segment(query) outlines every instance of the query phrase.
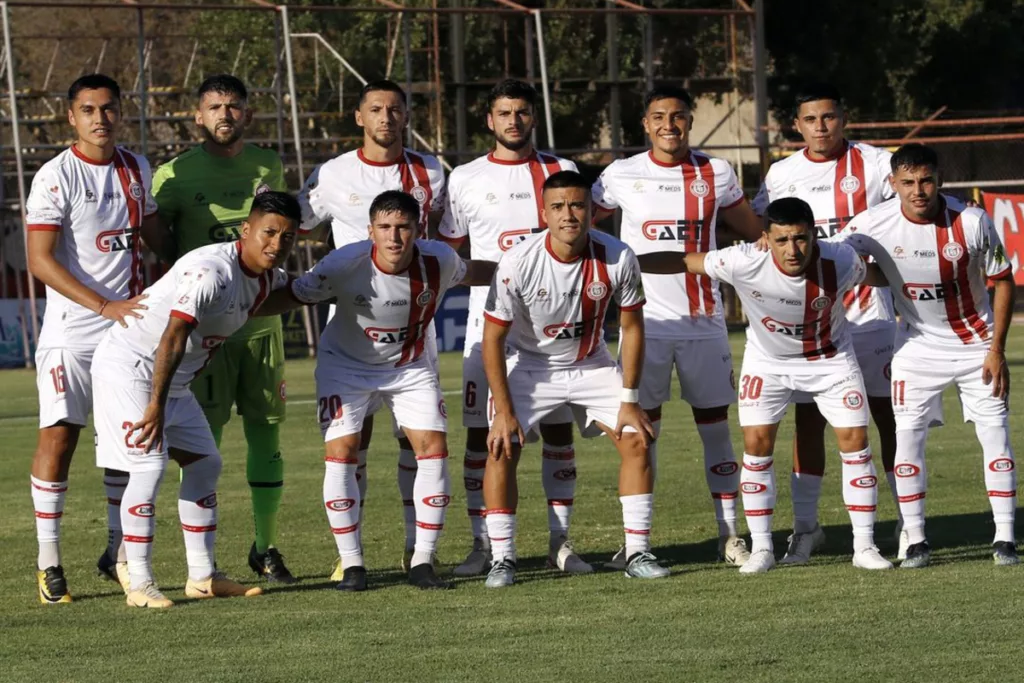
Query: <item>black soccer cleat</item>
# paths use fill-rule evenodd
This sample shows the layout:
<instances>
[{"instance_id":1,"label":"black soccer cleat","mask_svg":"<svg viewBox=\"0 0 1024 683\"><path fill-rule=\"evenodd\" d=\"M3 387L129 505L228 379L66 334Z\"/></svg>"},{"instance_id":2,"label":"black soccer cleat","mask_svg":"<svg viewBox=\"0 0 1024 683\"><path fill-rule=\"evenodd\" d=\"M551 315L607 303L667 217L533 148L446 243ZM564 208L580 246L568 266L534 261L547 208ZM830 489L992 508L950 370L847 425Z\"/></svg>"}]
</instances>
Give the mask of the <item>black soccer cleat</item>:
<instances>
[{"instance_id":1,"label":"black soccer cleat","mask_svg":"<svg viewBox=\"0 0 1024 683\"><path fill-rule=\"evenodd\" d=\"M248 564L257 576L264 578L269 582L273 582L285 584L295 584L297 580L286 567L282 556L276 548L271 547L263 554L257 552L255 543L252 544L248 558Z\"/></svg>"},{"instance_id":2,"label":"black soccer cleat","mask_svg":"<svg viewBox=\"0 0 1024 683\"><path fill-rule=\"evenodd\" d=\"M906 557L900 565L900 568L915 569L923 568L928 566L930 562L930 547L927 542L921 542L910 545L907 549Z\"/></svg>"},{"instance_id":3,"label":"black soccer cleat","mask_svg":"<svg viewBox=\"0 0 1024 683\"><path fill-rule=\"evenodd\" d=\"M409 584L423 590L447 590L455 587L452 583L441 579L435 574L433 566L428 563L422 563L413 567L409 570L408 577Z\"/></svg>"},{"instance_id":4,"label":"black soccer cleat","mask_svg":"<svg viewBox=\"0 0 1024 683\"><path fill-rule=\"evenodd\" d=\"M996 566L1015 566L1019 564L1019 560L1015 544L1013 542L1000 541L993 543L993 559Z\"/></svg>"},{"instance_id":5,"label":"black soccer cleat","mask_svg":"<svg viewBox=\"0 0 1024 683\"><path fill-rule=\"evenodd\" d=\"M336 589L340 591L353 592L359 592L367 590L367 576L365 568L361 566L352 566L344 570L342 580L337 584Z\"/></svg>"},{"instance_id":6,"label":"black soccer cleat","mask_svg":"<svg viewBox=\"0 0 1024 683\"><path fill-rule=\"evenodd\" d=\"M36 571L39 601L43 604L59 604L72 602L72 598L68 589L62 566L59 565Z\"/></svg>"}]
</instances>

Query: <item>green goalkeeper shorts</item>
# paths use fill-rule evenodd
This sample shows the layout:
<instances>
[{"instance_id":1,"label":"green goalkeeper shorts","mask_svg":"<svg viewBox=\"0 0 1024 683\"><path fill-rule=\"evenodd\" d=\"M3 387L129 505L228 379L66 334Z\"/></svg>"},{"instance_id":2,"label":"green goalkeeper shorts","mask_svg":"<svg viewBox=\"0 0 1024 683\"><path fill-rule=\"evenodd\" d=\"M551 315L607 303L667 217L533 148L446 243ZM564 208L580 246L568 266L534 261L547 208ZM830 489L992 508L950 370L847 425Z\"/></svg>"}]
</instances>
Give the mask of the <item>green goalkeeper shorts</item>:
<instances>
[{"instance_id":1,"label":"green goalkeeper shorts","mask_svg":"<svg viewBox=\"0 0 1024 683\"><path fill-rule=\"evenodd\" d=\"M285 357L282 331L279 326L270 333L250 338L230 338L220 348L203 371L190 384L212 428L222 427L230 420L232 406L237 404L237 413L247 419L272 424L282 422L285 416L286 388L284 374Z\"/></svg>"}]
</instances>

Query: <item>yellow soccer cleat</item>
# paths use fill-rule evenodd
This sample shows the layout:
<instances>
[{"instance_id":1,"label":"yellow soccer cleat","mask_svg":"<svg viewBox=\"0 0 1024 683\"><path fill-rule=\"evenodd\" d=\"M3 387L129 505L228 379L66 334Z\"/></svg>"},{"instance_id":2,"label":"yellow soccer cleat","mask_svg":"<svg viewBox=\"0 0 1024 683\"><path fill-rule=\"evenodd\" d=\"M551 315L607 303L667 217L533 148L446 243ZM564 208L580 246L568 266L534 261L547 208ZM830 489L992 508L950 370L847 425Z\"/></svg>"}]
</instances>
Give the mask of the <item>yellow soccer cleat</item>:
<instances>
[{"instance_id":1,"label":"yellow soccer cleat","mask_svg":"<svg viewBox=\"0 0 1024 683\"><path fill-rule=\"evenodd\" d=\"M72 597L68 589L62 566L58 565L42 570L37 570L37 582L39 599L42 604L59 604L72 602Z\"/></svg>"},{"instance_id":2,"label":"yellow soccer cleat","mask_svg":"<svg viewBox=\"0 0 1024 683\"><path fill-rule=\"evenodd\" d=\"M340 582L343 577L343 570L341 566L341 562L340 558L336 558L333 565L332 572L329 578L330 581L335 582Z\"/></svg>"},{"instance_id":3,"label":"yellow soccer cleat","mask_svg":"<svg viewBox=\"0 0 1024 683\"><path fill-rule=\"evenodd\" d=\"M197 581L190 579L186 582L185 593L187 597L195 599L204 599L218 597L254 597L262 594L262 587L248 587L229 578L220 571L215 571L211 576L204 580Z\"/></svg>"},{"instance_id":4,"label":"yellow soccer cleat","mask_svg":"<svg viewBox=\"0 0 1024 683\"><path fill-rule=\"evenodd\" d=\"M165 609L173 607L174 603L169 599L164 596L154 582L148 581L138 589L134 590L128 590L126 598L127 606L134 607L160 609Z\"/></svg>"}]
</instances>

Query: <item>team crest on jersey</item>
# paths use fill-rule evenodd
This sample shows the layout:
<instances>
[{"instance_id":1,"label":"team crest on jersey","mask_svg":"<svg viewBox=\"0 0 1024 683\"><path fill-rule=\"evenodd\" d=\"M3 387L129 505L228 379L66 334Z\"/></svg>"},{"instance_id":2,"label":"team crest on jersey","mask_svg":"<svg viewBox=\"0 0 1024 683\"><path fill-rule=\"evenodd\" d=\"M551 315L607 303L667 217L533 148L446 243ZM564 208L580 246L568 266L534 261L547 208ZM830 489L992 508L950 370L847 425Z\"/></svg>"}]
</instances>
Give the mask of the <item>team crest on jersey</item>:
<instances>
[{"instance_id":1,"label":"team crest on jersey","mask_svg":"<svg viewBox=\"0 0 1024 683\"><path fill-rule=\"evenodd\" d=\"M427 199L427 194L424 188L420 186L416 186L412 188L410 194L415 200L421 204L425 203Z\"/></svg>"},{"instance_id":2,"label":"team crest on jersey","mask_svg":"<svg viewBox=\"0 0 1024 683\"><path fill-rule=\"evenodd\" d=\"M948 242L942 249L942 254L945 259L949 261L958 261L963 255L964 251L962 246L956 242Z\"/></svg>"},{"instance_id":3,"label":"team crest on jersey","mask_svg":"<svg viewBox=\"0 0 1024 683\"><path fill-rule=\"evenodd\" d=\"M138 182L132 181L129 185L129 194L133 199L138 200L142 199L143 195L143 188Z\"/></svg>"},{"instance_id":4,"label":"team crest on jersey","mask_svg":"<svg viewBox=\"0 0 1024 683\"><path fill-rule=\"evenodd\" d=\"M427 288L417 296L416 301L418 306L423 307L427 306L431 300L433 296L433 292Z\"/></svg>"},{"instance_id":5,"label":"team crest on jersey","mask_svg":"<svg viewBox=\"0 0 1024 683\"><path fill-rule=\"evenodd\" d=\"M710 187L708 183L700 177L691 182L689 189L692 194L701 198L706 197L710 191Z\"/></svg>"},{"instance_id":6,"label":"team crest on jersey","mask_svg":"<svg viewBox=\"0 0 1024 683\"><path fill-rule=\"evenodd\" d=\"M608 287L604 282L596 281L589 284L586 289L586 294L591 300L598 301L602 300L608 294Z\"/></svg>"},{"instance_id":7,"label":"team crest on jersey","mask_svg":"<svg viewBox=\"0 0 1024 683\"><path fill-rule=\"evenodd\" d=\"M831 301L827 296L820 296L811 301L811 308L816 311L823 311L830 305Z\"/></svg>"},{"instance_id":8,"label":"team crest on jersey","mask_svg":"<svg viewBox=\"0 0 1024 683\"><path fill-rule=\"evenodd\" d=\"M851 194L857 192L861 186L860 180L856 176L848 175L841 180L839 186L841 191L847 194Z\"/></svg>"},{"instance_id":9,"label":"team crest on jersey","mask_svg":"<svg viewBox=\"0 0 1024 683\"><path fill-rule=\"evenodd\" d=\"M864 400L862 394L858 391L854 390L846 393L843 398L843 402L844 406L851 410L859 410L862 408Z\"/></svg>"}]
</instances>

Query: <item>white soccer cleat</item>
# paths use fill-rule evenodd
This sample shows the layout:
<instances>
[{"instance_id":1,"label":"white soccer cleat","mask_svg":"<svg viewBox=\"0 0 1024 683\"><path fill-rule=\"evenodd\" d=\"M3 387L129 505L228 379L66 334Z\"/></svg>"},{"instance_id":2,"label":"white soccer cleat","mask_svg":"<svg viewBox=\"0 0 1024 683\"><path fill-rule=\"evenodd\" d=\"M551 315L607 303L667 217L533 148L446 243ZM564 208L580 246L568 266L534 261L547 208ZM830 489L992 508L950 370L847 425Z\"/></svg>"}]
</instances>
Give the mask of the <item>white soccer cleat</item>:
<instances>
[{"instance_id":1,"label":"white soccer cleat","mask_svg":"<svg viewBox=\"0 0 1024 683\"><path fill-rule=\"evenodd\" d=\"M803 565L808 563L812 553L820 547L825 542L825 535L819 524L811 532L795 533L789 536L787 552L778 564L784 565Z\"/></svg>"},{"instance_id":2,"label":"white soccer cleat","mask_svg":"<svg viewBox=\"0 0 1024 683\"><path fill-rule=\"evenodd\" d=\"M872 545L855 552L853 556L853 566L860 569L873 570L882 570L893 569L893 565L881 555L877 547Z\"/></svg>"},{"instance_id":3,"label":"white soccer cleat","mask_svg":"<svg viewBox=\"0 0 1024 683\"><path fill-rule=\"evenodd\" d=\"M609 561L604 563L604 568L620 571L624 571L626 567L627 562L625 546L623 544L619 549L612 557Z\"/></svg>"},{"instance_id":4,"label":"white soccer cleat","mask_svg":"<svg viewBox=\"0 0 1024 683\"><path fill-rule=\"evenodd\" d=\"M734 566L739 567L746 563L750 558L750 553L747 547L745 540L739 537L731 536L724 536L719 538L719 559L727 564Z\"/></svg>"},{"instance_id":5,"label":"white soccer cleat","mask_svg":"<svg viewBox=\"0 0 1024 683\"><path fill-rule=\"evenodd\" d=\"M154 582L150 581L142 585L139 589L133 590L129 590L126 596L126 602L128 606L135 607L162 609L173 607L174 603L163 595Z\"/></svg>"},{"instance_id":6,"label":"white soccer cleat","mask_svg":"<svg viewBox=\"0 0 1024 683\"><path fill-rule=\"evenodd\" d=\"M901 529L899 534L897 559L901 561L906 559L907 551L910 545L908 532Z\"/></svg>"},{"instance_id":7,"label":"white soccer cleat","mask_svg":"<svg viewBox=\"0 0 1024 683\"><path fill-rule=\"evenodd\" d=\"M453 570L454 575L460 577L469 577L476 576L487 573L491 567L492 560L492 556L489 548L485 546L482 540L477 538L473 543L473 548L464 561Z\"/></svg>"},{"instance_id":8,"label":"white soccer cleat","mask_svg":"<svg viewBox=\"0 0 1024 683\"><path fill-rule=\"evenodd\" d=\"M776 561L773 551L769 549L763 549L755 551L751 554L749 560L740 567L738 571L742 574L759 574L768 572L776 566Z\"/></svg>"},{"instance_id":9,"label":"white soccer cleat","mask_svg":"<svg viewBox=\"0 0 1024 683\"><path fill-rule=\"evenodd\" d=\"M575 552L571 541L564 537L560 537L560 541L551 551L548 557L548 567L558 569L569 574L585 574L592 573L594 570L592 566L580 558Z\"/></svg>"},{"instance_id":10,"label":"white soccer cleat","mask_svg":"<svg viewBox=\"0 0 1024 683\"><path fill-rule=\"evenodd\" d=\"M229 578L222 571L215 571L212 575L202 580L194 580L190 578L186 581L185 592L186 597L194 599L207 599L219 597L252 597L262 595L263 591L259 586L249 587Z\"/></svg>"}]
</instances>

